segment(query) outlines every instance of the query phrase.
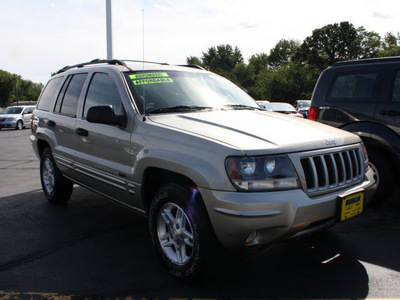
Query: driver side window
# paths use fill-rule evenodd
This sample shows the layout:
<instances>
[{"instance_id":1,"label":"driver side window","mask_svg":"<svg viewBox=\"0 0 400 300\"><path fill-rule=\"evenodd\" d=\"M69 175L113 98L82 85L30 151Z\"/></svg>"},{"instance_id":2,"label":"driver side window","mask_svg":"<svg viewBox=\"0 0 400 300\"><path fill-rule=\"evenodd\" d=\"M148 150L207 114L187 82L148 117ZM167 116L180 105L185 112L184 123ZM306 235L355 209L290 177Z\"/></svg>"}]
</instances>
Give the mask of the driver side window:
<instances>
[{"instance_id":1,"label":"driver side window","mask_svg":"<svg viewBox=\"0 0 400 300\"><path fill-rule=\"evenodd\" d=\"M85 102L83 114L83 118L86 119L89 108L93 106L111 106L113 110L116 115L120 115L124 113L124 109L122 103L121 98L116 85L112 77L105 73L95 73L92 78L90 84L86 97Z\"/></svg>"}]
</instances>

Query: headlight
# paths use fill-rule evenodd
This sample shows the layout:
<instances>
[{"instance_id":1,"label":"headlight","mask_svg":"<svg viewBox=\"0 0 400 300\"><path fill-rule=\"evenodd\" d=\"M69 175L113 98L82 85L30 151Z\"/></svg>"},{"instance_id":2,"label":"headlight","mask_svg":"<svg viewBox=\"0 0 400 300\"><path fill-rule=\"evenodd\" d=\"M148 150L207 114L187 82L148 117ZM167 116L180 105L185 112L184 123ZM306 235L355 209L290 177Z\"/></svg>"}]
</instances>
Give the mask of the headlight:
<instances>
[{"instance_id":1,"label":"headlight","mask_svg":"<svg viewBox=\"0 0 400 300\"><path fill-rule=\"evenodd\" d=\"M243 157L229 157L226 161L226 169L229 177L235 187L243 191L261 191L282 190L299 188L300 186L297 174L295 171L293 166L287 156L283 155L279 156Z\"/></svg>"}]
</instances>

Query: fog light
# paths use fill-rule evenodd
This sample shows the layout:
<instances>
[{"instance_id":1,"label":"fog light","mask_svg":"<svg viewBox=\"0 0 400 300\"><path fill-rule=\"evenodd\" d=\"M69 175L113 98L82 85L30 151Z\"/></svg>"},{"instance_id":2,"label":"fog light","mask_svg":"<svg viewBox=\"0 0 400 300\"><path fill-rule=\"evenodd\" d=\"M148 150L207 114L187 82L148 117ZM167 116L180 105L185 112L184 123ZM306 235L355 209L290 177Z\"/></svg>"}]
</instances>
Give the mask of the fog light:
<instances>
[{"instance_id":1,"label":"fog light","mask_svg":"<svg viewBox=\"0 0 400 300\"><path fill-rule=\"evenodd\" d=\"M250 234L248 238L246 239L245 244L248 245L252 245L257 244L256 240L257 236L257 232L255 230L254 232Z\"/></svg>"}]
</instances>

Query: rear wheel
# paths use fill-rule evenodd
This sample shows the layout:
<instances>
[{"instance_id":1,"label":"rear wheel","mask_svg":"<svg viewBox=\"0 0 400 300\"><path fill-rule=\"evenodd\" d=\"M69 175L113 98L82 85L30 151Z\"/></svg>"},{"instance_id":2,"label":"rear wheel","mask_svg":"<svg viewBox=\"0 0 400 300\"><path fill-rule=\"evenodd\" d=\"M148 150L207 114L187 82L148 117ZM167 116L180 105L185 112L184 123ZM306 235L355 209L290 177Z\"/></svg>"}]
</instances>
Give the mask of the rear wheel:
<instances>
[{"instance_id":1,"label":"rear wheel","mask_svg":"<svg viewBox=\"0 0 400 300\"><path fill-rule=\"evenodd\" d=\"M369 163L370 167L374 172L374 176L377 183L377 189L374 197L369 203L370 206L376 205L385 201L392 195L395 189L396 175L392 166L393 163L390 161L390 157L384 152L374 148L368 148L367 150L369 159Z\"/></svg>"},{"instance_id":2,"label":"rear wheel","mask_svg":"<svg viewBox=\"0 0 400 300\"><path fill-rule=\"evenodd\" d=\"M73 187L72 182L65 178L60 171L56 165L50 149L51 148L45 148L41 156L40 163L40 175L42 187L44 193L46 198L51 202L61 203L65 202L69 200L72 193Z\"/></svg>"},{"instance_id":3,"label":"rear wheel","mask_svg":"<svg viewBox=\"0 0 400 300\"><path fill-rule=\"evenodd\" d=\"M149 220L150 230L152 241L162 261L172 275L184 279L195 279L204 278L215 267L219 249L219 245L213 231L208 217L205 213L203 206L200 202L201 198L197 190L189 190L175 184L169 184L160 188L153 200L150 207Z\"/></svg>"}]
</instances>

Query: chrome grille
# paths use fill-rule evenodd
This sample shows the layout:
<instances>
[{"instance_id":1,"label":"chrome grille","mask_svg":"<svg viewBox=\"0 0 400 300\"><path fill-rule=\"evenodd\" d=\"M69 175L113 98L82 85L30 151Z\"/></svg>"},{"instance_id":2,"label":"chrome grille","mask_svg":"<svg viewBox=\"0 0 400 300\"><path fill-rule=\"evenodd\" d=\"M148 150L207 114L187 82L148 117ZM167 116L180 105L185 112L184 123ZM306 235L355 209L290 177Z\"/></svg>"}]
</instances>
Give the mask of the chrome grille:
<instances>
[{"instance_id":1,"label":"chrome grille","mask_svg":"<svg viewBox=\"0 0 400 300\"><path fill-rule=\"evenodd\" d=\"M305 176L308 193L311 193L348 186L362 179L364 175L364 168L362 155L358 149L344 151L319 155L308 156L301 159L301 163Z\"/></svg>"}]
</instances>

